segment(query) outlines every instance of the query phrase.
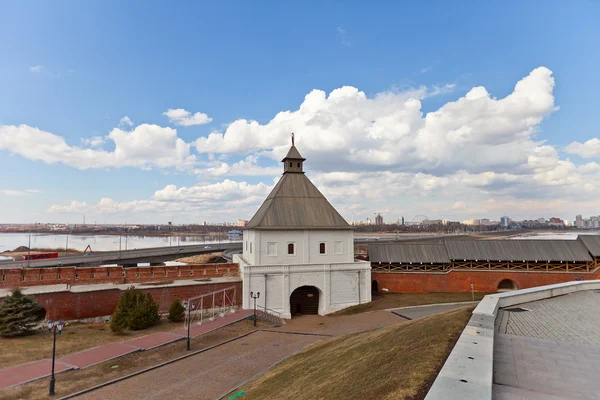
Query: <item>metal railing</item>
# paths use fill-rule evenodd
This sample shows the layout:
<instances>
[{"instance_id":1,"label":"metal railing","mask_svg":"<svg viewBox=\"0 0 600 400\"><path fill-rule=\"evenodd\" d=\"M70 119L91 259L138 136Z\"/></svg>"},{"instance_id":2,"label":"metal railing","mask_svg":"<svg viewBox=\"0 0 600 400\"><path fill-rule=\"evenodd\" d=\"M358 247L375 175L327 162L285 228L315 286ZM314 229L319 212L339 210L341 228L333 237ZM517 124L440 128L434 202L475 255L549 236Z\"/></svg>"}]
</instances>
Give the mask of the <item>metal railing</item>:
<instances>
[{"instance_id":1,"label":"metal railing","mask_svg":"<svg viewBox=\"0 0 600 400\"><path fill-rule=\"evenodd\" d=\"M206 317L211 320L214 320L215 316L219 314L228 312L233 309L237 308L236 299L237 290L236 286L232 286L212 292L194 297L188 299L188 307L192 307L190 323L194 323L194 319L201 325Z\"/></svg>"},{"instance_id":2,"label":"metal railing","mask_svg":"<svg viewBox=\"0 0 600 400\"><path fill-rule=\"evenodd\" d=\"M284 320L279 312L269 309L257 304L256 311L257 318L270 322L281 325L285 324Z\"/></svg>"}]
</instances>

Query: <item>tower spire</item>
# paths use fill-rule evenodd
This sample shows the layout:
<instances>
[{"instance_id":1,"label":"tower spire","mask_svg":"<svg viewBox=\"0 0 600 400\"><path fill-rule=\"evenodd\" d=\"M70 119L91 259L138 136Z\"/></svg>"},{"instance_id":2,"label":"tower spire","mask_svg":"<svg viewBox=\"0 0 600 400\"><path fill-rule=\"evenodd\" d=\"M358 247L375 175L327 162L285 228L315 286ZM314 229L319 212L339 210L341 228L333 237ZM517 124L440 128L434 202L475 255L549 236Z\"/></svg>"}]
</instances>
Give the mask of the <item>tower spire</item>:
<instances>
[{"instance_id":1,"label":"tower spire","mask_svg":"<svg viewBox=\"0 0 600 400\"><path fill-rule=\"evenodd\" d=\"M292 132L291 136L292 146L296 145L294 143L294 133Z\"/></svg>"}]
</instances>

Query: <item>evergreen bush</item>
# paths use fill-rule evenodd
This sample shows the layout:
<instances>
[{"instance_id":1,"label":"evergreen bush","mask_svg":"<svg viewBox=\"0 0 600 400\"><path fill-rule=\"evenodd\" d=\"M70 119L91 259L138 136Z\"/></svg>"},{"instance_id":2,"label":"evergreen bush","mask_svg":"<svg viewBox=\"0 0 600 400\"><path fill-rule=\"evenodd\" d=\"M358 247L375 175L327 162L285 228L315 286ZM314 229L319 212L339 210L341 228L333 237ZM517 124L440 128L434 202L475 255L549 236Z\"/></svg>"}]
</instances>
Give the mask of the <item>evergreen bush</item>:
<instances>
[{"instance_id":1,"label":"evergreen bush","mask_svg":"<svg viewBox=\"0 0 600 400\"><path fill-rule=\"evenodd\" d=\"M113 314L111 325L111 330L115 333L121 333L126 329L137 330L144 329L153 325L160 321L160 316L158 312L158 306L154 301L150 294L145 294L138 289L132 286L125 291L121 296Z\"/></svg>"},{"instance_id":2,"label":"evergreen bush","mask_svg":"<svg viewBox=\"0 0 600 400\"><path fill-rule=\"evenodd\" d=\"M169 320L173 322L180 322L184 320L185 316L185 309L182 303L179 299L175 299L170 307L168 317Z\"/></svg>"},{"instance_id":3,"label":"evergreen bush","mask_svg":"<svg viewBox=\"0 0 600 400\"><path fill-rule=\"evenodd\" d=\"M6 298L0 306L0 337L13 337L31 334L35 325L45 317L45 310L31 298L23 294L19 288L16 288L11 291L11 295Z\"/></svg>"}]
</instances>

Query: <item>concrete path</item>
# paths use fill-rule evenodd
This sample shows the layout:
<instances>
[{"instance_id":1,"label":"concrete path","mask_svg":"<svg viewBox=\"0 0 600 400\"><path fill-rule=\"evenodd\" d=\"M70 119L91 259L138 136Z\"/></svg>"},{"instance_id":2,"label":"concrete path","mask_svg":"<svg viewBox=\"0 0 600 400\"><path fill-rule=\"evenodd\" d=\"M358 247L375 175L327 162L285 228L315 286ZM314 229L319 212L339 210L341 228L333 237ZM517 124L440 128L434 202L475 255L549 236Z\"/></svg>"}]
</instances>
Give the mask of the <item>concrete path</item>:
<instances>
[{"instance_id":1,"label":"concrete path","mask_svg":"<svg viewBox=\"0 0 600 400\"><path fill-rule=\"evenodd\" d=\"M290 320L286 320L286 324L279 327L270 329L277 332L284 332L305 333L334 336L356 332L370 330L404 321L406 321L406 319L389 312L382 310L370 312L350 315L340 315L326 316L308 315L294 318Z\"/></svg>"},{"instance_id":2,"label":"concrete path","mask_svg":"<svg viewBox=\"0 0 600 400\"><path fill-rule=\"evenodd\" d=\"M250 335L191 357L116 383L84 395L79 398L88 399L208 399L214 400L232 391L239 385L250 379L311 343L323 338L317 336L258 331Z\"/></svg>"},{"instance_id":3,"label":"concrete path","mask_svg":"<svg viewBox=\"0 0 600 400\"><path fill-rule=\"evenodd\" d=\"M412 320L425 317L436 314L449 311L460 308L466 307L477 303L467 303L463 304L447 304L433 305L410 307L405 307L397 309L388 310L398 315L406 318Z\"/></svg>"},{"instance_id":4,"label":"concrete path","mask_svg":"<svg viewBox=\"0 0 600 400\"><path fill-rule=\"evenodd\" d=\"M123 342L112 343L79 352L57 359L55 367L55 374L70 369L83 369L128 354L139 351L147 350L183 339L187 336L187 329L182 328L171 332L159 332ZM42 360L24 364L0 371L0 390L49 376L51 372L51 360ZM213 321L206 320L202 325L191 325L190 330L190 336L195 337L212 331L247 318L254 313L249 310L243 310L227 314L223 317L218 317Z\"/></svg>"}]
</instances>

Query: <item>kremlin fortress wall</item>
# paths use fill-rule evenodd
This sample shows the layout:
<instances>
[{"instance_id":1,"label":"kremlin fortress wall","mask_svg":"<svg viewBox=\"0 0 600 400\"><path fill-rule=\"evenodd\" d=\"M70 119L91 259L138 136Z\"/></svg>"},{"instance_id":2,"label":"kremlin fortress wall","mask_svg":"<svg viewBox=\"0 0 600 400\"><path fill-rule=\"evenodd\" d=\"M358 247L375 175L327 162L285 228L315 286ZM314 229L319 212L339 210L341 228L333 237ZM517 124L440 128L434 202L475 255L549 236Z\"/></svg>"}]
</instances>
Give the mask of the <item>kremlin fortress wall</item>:
<instances>
[{"instance_id":1,"label":"kremlin fortress wall","mask_svg":"<svg viewBox=\"0 0 600 400\"><path fill-rule=\"evenodd\" d=\"M416 292L482 292L489 293L503 290L520 289L570 281L600 279L600 235L580 235L577 240L451 240L425 244L396 242L368 244L368 256L372 269L372 291L401 293ZM177 298L182 300L230 287L235 287L236 304L241 304L242 288L238 265L234 263L174 266L125 267L77 267L0 269L0 302L8 293L10 288L21 287L47 310L47 318L72 320L107 316L112 314L122 291L132 285L152 295L162 312L166 312L172 301Z\"/></svg>"},{"instance_id":2,"label":"kremlin fortress wall","mask_svg":"<svg viewBox=\"0 0 600 400\"><path fill-rule=\"evenodd\" d=\"M121 266L101 267L93 267L21 268L0 270L0 303L12 287L23 287L25 293L33 297L46 311L46 318L54 319L76 320L108 316L112 314L122 292L131 286L135 286L145 293L150 293L158 305L160 312L166 312L175 298L182 300L235 286L235 304L241 304L241 281L236 263L175 266L158 266L125 268ZM204 308L212 308L212 298L208 297ZM215 298L214 307L221 307L222 298Z\"/></svg>"}]
</instances>

